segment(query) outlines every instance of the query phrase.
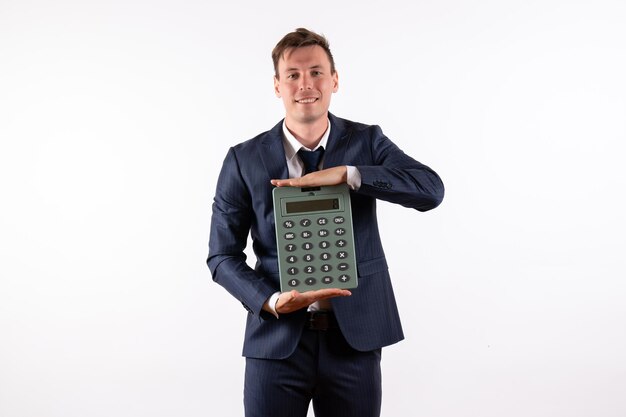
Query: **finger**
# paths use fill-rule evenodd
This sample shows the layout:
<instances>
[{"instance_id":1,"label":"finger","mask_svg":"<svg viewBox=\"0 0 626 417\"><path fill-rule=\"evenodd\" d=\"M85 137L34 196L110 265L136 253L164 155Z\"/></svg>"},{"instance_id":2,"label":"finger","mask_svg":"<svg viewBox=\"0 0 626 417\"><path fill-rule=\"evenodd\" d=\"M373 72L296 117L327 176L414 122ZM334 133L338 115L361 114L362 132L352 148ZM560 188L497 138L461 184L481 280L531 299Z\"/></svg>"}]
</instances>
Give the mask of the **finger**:
<instances>
[{"instance_id":1,"label":"finger","mask_svg":"<svg viewBox=\"0 0 626 417\"><path fill-rule=\"evenodd\" d=\"M295 187L301 187L314 186L306 181L304 181L300 178L296 178L294 179L272 180L270 181L272 185L276 186L277 187L288 187L286 186Z\"/></svg>"},{"instance_id":2,"label":"finger","mask_svg":"<svg viewBox=\"0 0 626 417\"><path fill-rule=\"evenodd\" d=\"M285 186L289 186L291 181L288 179L273 179L270 181L272 185L279 187Z\"/></svg>"},{"instance_id":3,"label":"finger","mask_svg":"<svg viewBox=\"0 0 626 417\"><path fill-rule=\"evenodd\" d=\"M340 292L335 292L321 295L316 299L319 300L328 299L338 297L342 297L351 296L351 292L347 291L342 291Z\"/></svg>"},{"instance_id":4,"label":"finger","mask_svg":"<svg viewBox=\"0 0 626 417\"><path fill-rule=\"evenodd\" d=\"M310 303L321 300L326 299L343 296L350 296L351 292L347 290L337 289L320 289L322 290L311 291L300 294L307 297L307 301Z\"/></svg>"}]
</instances>

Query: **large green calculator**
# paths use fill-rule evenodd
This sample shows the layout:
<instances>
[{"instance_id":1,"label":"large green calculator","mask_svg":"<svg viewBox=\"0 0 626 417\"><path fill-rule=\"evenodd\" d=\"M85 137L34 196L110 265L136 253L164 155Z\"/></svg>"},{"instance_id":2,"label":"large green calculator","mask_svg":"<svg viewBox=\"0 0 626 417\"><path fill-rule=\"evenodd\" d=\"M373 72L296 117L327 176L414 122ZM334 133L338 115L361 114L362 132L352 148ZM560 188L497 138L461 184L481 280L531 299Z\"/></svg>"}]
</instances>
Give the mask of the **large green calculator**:
<instances>
[{"instance_id":1,"label":"large green calculator","mask_svg":"<svg viewBox=\"0 0 626 417\"><path fill-rule=\"evenodd\" d=\"M281 291L297 290L301 292L326 288L356 288L358 284L349 187L345 184L339 185L307 188L291 187L278 187L273 190L274 211L281 287Z\"/></svg>"}]
</instances>

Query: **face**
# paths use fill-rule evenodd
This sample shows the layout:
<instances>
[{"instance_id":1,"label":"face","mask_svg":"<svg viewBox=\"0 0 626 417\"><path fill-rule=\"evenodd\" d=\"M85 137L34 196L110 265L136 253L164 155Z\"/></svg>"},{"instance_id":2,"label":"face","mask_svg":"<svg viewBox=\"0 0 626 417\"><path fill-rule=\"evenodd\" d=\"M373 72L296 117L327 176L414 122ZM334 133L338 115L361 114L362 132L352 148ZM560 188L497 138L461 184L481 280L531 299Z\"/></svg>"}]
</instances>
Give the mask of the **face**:
<instances>
[{"instance_id":1,"label":"face","mask_svg":"<svg viewBox=\"0 0 626 417\"><path fill-rule=\"evenodd\" d=\"M330 62L323 48L317 45L287 49L278 63L278 77L273 78L276 96L282 98L286 113L287 122L306 124L314 123L326 118L332 95L338 88L338 78L337 73L331 74Z\"/></svg>"}]
</instances>

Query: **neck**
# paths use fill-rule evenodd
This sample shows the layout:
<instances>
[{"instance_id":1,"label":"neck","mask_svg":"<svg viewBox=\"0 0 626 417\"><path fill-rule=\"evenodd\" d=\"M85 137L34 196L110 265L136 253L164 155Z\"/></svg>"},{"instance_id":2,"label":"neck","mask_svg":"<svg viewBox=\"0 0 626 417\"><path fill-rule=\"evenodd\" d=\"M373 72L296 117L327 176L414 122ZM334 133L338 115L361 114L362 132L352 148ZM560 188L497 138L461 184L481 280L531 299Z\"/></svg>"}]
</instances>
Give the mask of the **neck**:
<instances>
[{"instance_id":1,"label":"neck","mask_svg":"<svg viewBox=\"0 0 626 417\"><path fill-rule=\"evenodd\" d=\"M310 123L301 123L291 120L287 117L285 120L286 127L302 145L310 149L316 148L328 127L329 121L327 116L325 117Z\"/></svg>"}]
</instances>

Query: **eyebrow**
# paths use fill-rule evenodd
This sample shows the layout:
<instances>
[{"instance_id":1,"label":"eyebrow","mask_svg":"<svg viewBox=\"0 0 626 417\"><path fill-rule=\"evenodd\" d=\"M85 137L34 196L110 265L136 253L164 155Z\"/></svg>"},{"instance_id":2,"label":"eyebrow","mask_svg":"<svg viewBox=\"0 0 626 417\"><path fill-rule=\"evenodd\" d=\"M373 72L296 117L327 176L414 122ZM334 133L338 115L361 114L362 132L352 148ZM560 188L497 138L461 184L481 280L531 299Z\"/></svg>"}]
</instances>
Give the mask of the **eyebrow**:
<instances>
[{"instance_id":1,"label":"eyebrow","mask_svg":"<svg viewBox=\"0 0 626 417\"><path fill-rule=\"evenodd\" d=\"M322 67L322 65L318 64L310 67L307 69L321 69ZM289 68L285 69L285 72L293 71L297 71L301 69L293 67L291 68Z\"/></svg>"}]
</instances>

